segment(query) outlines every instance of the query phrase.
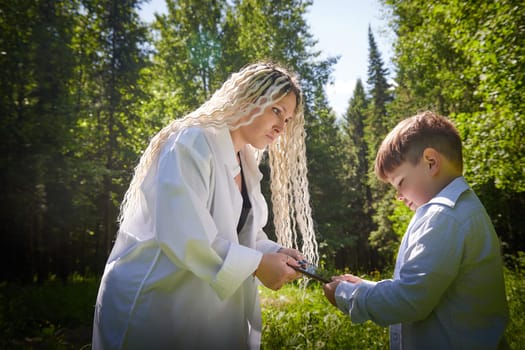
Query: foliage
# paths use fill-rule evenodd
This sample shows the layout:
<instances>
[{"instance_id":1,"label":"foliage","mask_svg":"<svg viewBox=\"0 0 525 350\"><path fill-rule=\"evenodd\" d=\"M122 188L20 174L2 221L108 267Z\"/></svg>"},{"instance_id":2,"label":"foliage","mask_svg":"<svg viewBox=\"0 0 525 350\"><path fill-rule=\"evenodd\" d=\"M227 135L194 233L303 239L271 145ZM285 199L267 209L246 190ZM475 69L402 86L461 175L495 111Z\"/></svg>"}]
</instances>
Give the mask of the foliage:
<instances>
[{"instance_id":1,"label":"foliage","mask_svg":"<svg viewBox=\"0 0 525 350\"><path fill-rule=\"evenodd\" d=\"M392 228L395 233L399 238L400 241L402 236L403 236L414 213L401 201L396 200L393 204L394 209L392 214L389 218L392 223Z\"/></svg>"},{"instance_id":2,"label":"foliage","mask_svg":"<svg viewBox=\"0 0 525 350\"><path fill-rule=\"evenodd\" d=\"M373 261L372 252L368 241L369 233L374 227L371 216L372 200L371 188L368 184L369 159L368 145L365 141L365 121L369 103L362 82L358 79L347 110L340 125L340 130L343 148L343 154L342 175L340 180L341 186L340 191L343 198L342 209L348 218L359 218L359 220L343 220L343 230L338 237L333 238L334 243L330 247L336 255L335 266L339 268L348 267L352 269L368 269L372 267Z\"/></svg>"},{"instance_id":3,"label":"foliage","mask_svg":"<svg viewBox=\"0 0 525 350\"><path fill-rule=\"evenodd\" d=\"M2 336L0 340L0 348L5 349L24 348L77 349L91 342L91 333L94 309L93 308L99 281L94 279L85 279L78 276L65 284L54 279L41 284L21 285L3 282L0 286L0 332Z\"/></svg>"},{"instance_id":4,"label":"foliage","mask_svg":"<svg viewBox=\"0 0 525 350\"><path fill-rule=\"evenodd\" d=\"M334 59L319 60L314 41L305 20L305 13L311 1L292 0L271 4L265 1L168 1L168 14L157 17L150 27L140 21L137 12L142 1L80 0L66 2L30 1L7 2L2 0L0 11L1 74L0 133L3 137L0 162L1 238L4 245L11 247L0 259L3 265L16 267L2 270L0 280L45 280L52 274L65 280L73 273L101 272L116 233L119 205L141 153L151 137L163 125L197 107L233 72L253 60L272 59L289 66L300 74L307 102L307 118L314 119L319 112L330 113L322 87L329 78Z\"/></svg>"},{"instance_id":5,"label":"foliage","mask_svg":"<svg viewBox=\"0 0 525 350\"><path fill-rule=\"evenodd\" d=\"M156 20L152 25L157 34L153 42L155 49L153 58L154 63L149 82L154 99L150 100L150 112L165 124L172 119L181 117L204 102L220 84L215 77L220 69L216 66L223 50L221 43L221 30L222 14L226 5L226 1L215 1L211 3L203 1L179 1L167 0L168 13L158 16Z\"/></svg>"},{"instance_id":6,"label":"foliage","mask_svg":"<svg viewBox=\"0 0 525 350\"><path fill-rule=\"evenodd\" d=\"M525 66L523 41L525 37L525 10L517 0L507 0L494 2L445 0L430 3L418 0L405 1L385 1L393 11L392 21L398 37L395 60L398 67L397 83L404 94L410 94L410 100L405 102L405 107L409 110L432 108L455 119L462 133L465 145L466 174L475 185L493 181L498 188L518 192L524 191L524 153L522 138L525 122L520 112L524 108L522 96Z\"/></svg>"},{"instance_id":7,"label":"foliage","mask_svg":"<svg viewBox=\"0 0 525 350\"><path fill-rule=\"evenodd\" d=\"M432 109L451 118L459 129L464 145L464 174L485 204L490 215L504 244L506 253L524 249L523 217L513 211L523 209L523 195L525 180L525 152L523 138L525 125L523 94L525 79L525 47L522 43L525 39L525 9L518 0L504 0L495 2L448 0L430 2L419 0L385 0L384 4L390 9L392 27L398 36L395 45L396 82L395 99L390 110L405 117L423 109Z\"/></svg>"},{"instance_id":8,"label":"foliage","mask_svg":"<svg viewBox=\"0 0 525 350\"><path fill-rule=\"evenodd\" d=\"M453 114L461 125L463 134L467 135L465 147L467 153L468 175L476 183L484 183L493 178L496 188L521 192L525 192L525 143L523 138L525 127L525 119L521 113L525 108L522 91L525 87L525 48L523 44L525 37L525 9L520 1L511 0L485 3L480 2L479 6L466 6L463 2L455 1L446 12L448 28L454 49L467 60L468 64L461 73L475 87L472 93L479 104L469 110L459 109Z\"/></svg>"},{"instance_id":9,"label":"foliage","mask_svg":"<svg viewBox=\"0 0 525 350\"><path fill-rule=\"evenodd\" d=\"M2 113L1 133L5 135L0 166L2 217L1 237L4 245L12 247L1 259L3 263L19 269L6 269L2 274L2 279L45 279L52 273L65 280L75 270L83 272L96 268L99 261L105 258L115 232L115 220L118 195L127 179L129 159L135 159L133 130L137 121L134 105L142 96L135 82L144 58L139 49L143 29L137 24L138 16L132 10L137 2L124 2L88 0L84 1L23 1L2 5L1 17L2 67Z\"/></svg>"},{"instance_id":10,"label":"foliage","mask_svg":"<svg viewBox=\"0 0 525 350\"><path fill-rule=\"evenodd\" d=\"M525 253L521 251L516 254L516 255L508 264L509 267L505 269L505 276L507 299L509 305L510 315L510 321L505 334L511 349L525 349L525 263Z\"/></svg>"},{"instance_id":11,"label":"foliage","mask_svg":"<svg viewBox=\"0 0 525 350\"><path fill-rule=\"evenodd\" d=\"M68 216L62 216L62 204L71 197L71 182L68 177L74 162L67 149L73 140L69 130L75 125L75 116L71 115L73 98L68 93L74 68L73 52L69 46L72 34L73 15L70 11L73 5L68 2L24 1L8 4L3 0L0 15L0 41L2 49L0 56L1 78L0 111L0 133L2 140L0 147L0 219L2 223L0 234L3 245L13 247L0 256L0 262L5 266L23 266L41 276L50 268L61 274L67 274L59 257L52 261L46 259L46 254L53 254L60 249L66 232L63 228L73 224ZM4 273L13 277L17 272L6 268ZM60 193L61 198L49 200Z\"/></svg>"},{"instance_id":12,"label":"foliage","mask_svg":"<svg viewBox=\"0 0 525 350\"><path fill-rule=\"evenodd\" d=\"M342 146L334 113L328 109L317 107L314 115L310 116L307 128L308 133L307 146L308 165L310 174L322 174L322 176L310 176L310 188L317 238L321 245L321 254L326 257L334 258L332 254L337 253L337 249L343 245L347 246L351 237L342 238L346 203L347 197L343 193L340 186L341 171L342 155ZM326 105L326 101L318 101L325 97L318 93L316 106Z\"/></svg>"},{"instance_id":13,"label":"foliage","mask_svg":"<svg viewBox=\"0 0 525 350\"><path fill-rule=\"evenodd\" d=\"M79 128L73 131L86 142L81 149L77 149L77 157L89 160L87 165L100 170L95 189L89 188L91 201L96 203L93 212L96 227L93 231L95 240L95 254L98 266L108 256L117 229L116 220L118 213L118 204L126 187L132 167L130 163L136 160L135 148L142 142L136 138L141 132L134 133L144 127L138 114L140 100L145 98L145 94L138 82L141 71L147 64L146 52L141 48L146 39L145 28L140 22L135 10L140 0L117 1L111 0L90 0L83 3L77 10L79 14L75 29L78 36L73 46L82 62L76 68L81 77L71 94L78 97Z\"/></svg>"},{"instance_id":14,"label":"foliage","mask_svg":"<svg viewBox=\"0 0 525 350\"><path fill-rule=\"evenodd\" d=\"M491 2L385 0L397 35L393 87L370 29L367 85L356 88L344 117L339 120L329 106L323 87L333 80L333 68L339 57L322 58L305 18L312 0L265 1L261 0L167 1L168 13L145 25L136 14L143 0L0 1L0 133L3 141L0 147L0 240L8 248L0 258L1 265L13 267L0 272L0 280L44 281L53 276L64 281L75 272L100 274L116 232L119 205L143 149L161 126L197 107L233 72L253 60L268 59L278 61L299 73L304 92L311 203L321 253L325 266L366 270L390 265L408 215L393 200L393 191L376 180L371 169L378 144L397 120L426 107L451 116L457 124L465 142L465 174L484 203L503 242L507 261L525 247L523 148L523 70L524 8L515 0ZM271 217L267 232L272 235Z\"/></svg>"},{"instance_id":15,"label":"foliage","mask_svg":"<svg viewBox=\"0 0 525 350\"><path fill-rule=\"evenodd\" d=\"M389 219L393 210L392 203L393 189L376 178L374 170L376 154L383 139L397 121L388 114L388 109L392 99L390 85L387 81L388 71L385 67L370 26L368 32L369 52L368 81L369 89L369 103L364 122L364 137L367 147L368 169L367 184L370 189L369 214L372 218L374 225L370 230L369 241L372 248L379 254L375 260L378 266L387 266L392 263L398 240L392 229L392 225Z\"/></svg>"}]
</instances>

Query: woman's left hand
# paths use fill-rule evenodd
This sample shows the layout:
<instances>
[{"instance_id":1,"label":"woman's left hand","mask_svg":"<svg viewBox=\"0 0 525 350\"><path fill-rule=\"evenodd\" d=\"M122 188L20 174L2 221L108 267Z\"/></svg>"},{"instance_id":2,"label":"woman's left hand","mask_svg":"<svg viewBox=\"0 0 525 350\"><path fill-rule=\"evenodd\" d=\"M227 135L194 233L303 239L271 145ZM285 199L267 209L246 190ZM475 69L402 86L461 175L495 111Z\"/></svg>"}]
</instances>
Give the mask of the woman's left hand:
<instances>
[{"instance_id":1,"label":"woman's left hand","mask_svg":"<svg viewBox=\"0 0 525 350\"><path fill-rule=\"evenodd\" d=\"M299 251L297 249L291 248L289 248L281 247L278 252L289 256L293 258L297 261L300 261L305 260L305 256Z\"/></svg>"},{"instance_id":2,"label":"woman's left hand","mask_svg":"<svg viewBox=\"0 0 525 350\"><path fill-rule=\"evenodd\" d=\"M301 264L298 262L305 260L305 256L299 251L296 249L282 247L278 252L286 255L290 257L292 259L288 259L287 262L288 265L294 267L301 267ZM303 275L299 272L297 272L295 278L293 279L297 279Z\"/></svg>"}]
</instances>

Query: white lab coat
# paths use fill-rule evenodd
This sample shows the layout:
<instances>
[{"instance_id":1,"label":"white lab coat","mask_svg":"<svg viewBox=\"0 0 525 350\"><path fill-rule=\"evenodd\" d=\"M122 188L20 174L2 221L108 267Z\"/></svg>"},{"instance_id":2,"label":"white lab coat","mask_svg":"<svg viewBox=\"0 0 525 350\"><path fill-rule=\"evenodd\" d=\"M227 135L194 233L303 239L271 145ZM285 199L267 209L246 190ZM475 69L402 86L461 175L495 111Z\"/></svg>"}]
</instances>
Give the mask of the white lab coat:
<instances>
[{"instance_id":1,"label":"white lab coat","mask_svg":"<svg viewBox=\"0 0 525 350\"><path fill-rule=\"evenodd\" d=\"M136 215L127 219L122 223L119 234L106 266L99 290L96 304L93 335L93 349L259 349L261 328L261 315L257 289L258 281L252 276L265 252L276 252L280 247L276 242L270 241L262 230L267 220L268 209L260 188L261 175L251 149L247 146L241 152L242 164L252 209L243 230L238 236L236 229L242 206L242 197L233 178L240 172L228 128L217 129L192 127L169 137L160 154L158 164L153 166L141 187L140 207Z\"/></svg>"}]
</instances>

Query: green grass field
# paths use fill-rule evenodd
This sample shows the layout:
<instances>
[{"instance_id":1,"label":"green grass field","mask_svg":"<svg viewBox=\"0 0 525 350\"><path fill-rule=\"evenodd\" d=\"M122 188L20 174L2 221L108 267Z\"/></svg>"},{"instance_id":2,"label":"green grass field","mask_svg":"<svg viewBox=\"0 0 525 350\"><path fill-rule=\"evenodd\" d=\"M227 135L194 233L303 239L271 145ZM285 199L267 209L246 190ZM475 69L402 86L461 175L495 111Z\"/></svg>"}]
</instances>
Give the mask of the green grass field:
<instances>
[{"instance_id":1,"label":"green grass field","mask_svg":"<svg viewBox=\"0 0 525 350\"><path fill-rule=\"evenodd\" d=\"M372 323L358 324L352 324L348 318L329 303L324 296L321 285L314 281L307 289L300 288L296 285L289 285L276 292L266 289L261 289L261 302L263 310L263 332L262 349L376 349L388 349L388 330Z\"/></svg>"},{"instance_id":2,"label":"green grass field","mask_svg":"<svg viewBox=\"0 0 525 350\"><path fill-rule=\"evenodd\" d=\"M66 284L54 281L36 286L19 286L0 282L0 349L90 349L93 307L99 282L93 279L87 280L78 277ZM352 324L349 319L330 304L325 298L320 284L312 281L307 288L302 288L297 284L290 284L275 292L261 286L261 300L263 312L263 329L262 350L296 349L388 349L388 330L369 322L362 324ZM511 312L511 321L506 332L511 349L520 350L525 348L525 259L521 258L521 263L513 270L506 269L506 283L508 299Z\"/></svg>"}]
</instances>

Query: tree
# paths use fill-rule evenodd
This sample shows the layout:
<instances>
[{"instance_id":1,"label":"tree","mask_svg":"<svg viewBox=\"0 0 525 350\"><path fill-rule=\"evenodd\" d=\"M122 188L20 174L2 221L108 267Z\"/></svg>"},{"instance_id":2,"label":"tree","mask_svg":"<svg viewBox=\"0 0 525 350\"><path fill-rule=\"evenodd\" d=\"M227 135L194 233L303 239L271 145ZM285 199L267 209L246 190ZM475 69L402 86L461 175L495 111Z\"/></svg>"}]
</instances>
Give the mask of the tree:
<instances>
[{"instance_id":1,"label":"tree","mask_svg":"<svg viewBox=\"0 0 525 350\"><path fill-rule=\"evenodd\" d=\"M139 141L135 138L134 130L141 127L137 106L144 96L144 92L138 83L141 71L146 65L146 54L142 48L145 38L145 27L140 23L136 10L141 1L92 0L84 2L85 9L82 21L83 27L77 29L81 36L76 47L87 57L86 64L78 67L84 79L79 89L85 88L85 91L75 91L80 95L81 113L82 136L86 141L88 147L79 151L82 157L89 159L93 169L97 169L95 188L91 190L92 200L96 203L98 222L92 228L96 241L96 254L101 262L105 261L112 247L112 243L117 231L116 221L119 204L127 185L132 165L136 159L135 150Z\"/></svg>"},{"instance_id":2,"label":"tree","mask_svg":"<svg viewBox=\"0 0 525 350\"><path fill-rule=\"evenodd\" d=\"M330 108L321 108L328 105L324 91L319 89L313 102L317 107L308 120L308 126L307 151L312 208L316 225L316 232L323 260L331 265L335 264L341 267L348 259L341 257L337 263L337 257L347 252L353 241L354 237L345 232L345 223L348 219L346 215L347 198L344 194L346 190L343 186L342 179L344 175L343 170L343 143L338 131L335 114Z\"/></svg>"},{"instance_id":3,"label":"tree","mask_svg":"<svg viewBox=\"0 0 525 350\"><path fill-rule=\"evenodd\" d=\"M495 2L436 1L431 3L418 0L391 0L384 3L391 8L393 26L398 38L395 48L397 68L397 84L395 105L413 114L419 110L429 108L450 117L458 127L464 143L464 174L484 203L508 252L525 249L522 238L525 234L523 216L517 214L525 205L523 198L524 184L525 153L522 138L525 122L519 111L523 110L522 92L524 85L524 47L521 43L525 38L525 9L518 1L506 0Z\"/></svg>"},{"instance_id":4,"label":"tree","mask_svg":"<svg viewBox=\"0 0 525 350\"><path fill-rule=\"evenodd\" d=\"M117 230L118 208L141 152L160 125L197 107L234 71L253 60L270 59L281 62L299 73L305 94L308 147L313 169L332 169L336 180L341 177L340 155L330 151L338 148L337 126L323 90L330 77L335 58L321 60L303 15L311 2L297 0L275 3L260 1L168 1L168 15L158 17L149 36L146 27L138 18L136 11L142 1L86 0L59 2L21 0L2 4L0 14L0 61L2 72L0 79L2 116L0 131L2 137L0 171L2 217L1 240L9 248L0 261L14 269L3 269L2 278L42 280L55 275L65 279L74 272L85 274L98 273L106 260ZM311 172L311 184L319 193L319 199L326 199L336 192L339 180L331 183ZM341 210L335 218L315 197L311 204L324 214L317 217L319 227L325 227L333 218L334 226L341 227ZM257 15L257 26L249 22L252 9ZM247 40L253 34L257 40ZM270 44L258 38L268 38Z\"/></svg>"},{"instance_id":5,"label":"tree","mask_svg":"<svg viewBox=\"0 0 525 350\"><path fill-rule=\"evenodd\" d=\"M164 122L182 116L196 108L205 101L222 82L218 80L218 62L222 54L221 29L226 7L226 1L180 0L182 1L167 0L168 14L158 16L152 27L159 34L153 44L155 49L150 83L153 97L151 112L155 117Z\"/></svg>"},{"instance_id":6,"label":"tree","mask_svg":"<svg viewBox=\"0 0 525 350\"><path fill-rule=\"evenodd\" d=\"M392 263L394 252L397 247L398 238L392 228L390 217L393 211L393 189L379 181L374 174L374 169L375 156L380 144L396 121L387 114L388 107L392 97L390 90L390 85L387 81L388 70L385 68L371 28L369 27L368 35L369 47L368 84L369 88L370 102L365 120L365 139L367 144L369 168L368 175L368 183L371 191L370 212L376 227L370 234L369 239L371 245L379 253L375 260L376 266Z\"/></svg>"},{"instance_id":7,"label":"tree","mask_svg":"<svg viewBox=\"0 0 525 350\"><path fill-rule=\"evenodd\" d=\"M345 261L340 265L349 266L354 270L359 269L368 269L372 267L372 253L367 237L374 227L371 216L372 198L371 189L368 183L369 161L368 146L365 140L365 121L368 109L368 100L362 82L358 79L347 110L343 117L341 128L343 141L344 158L343 165L343 176L342 180L346 215L348 219L345 223L344 231L349 238L349 242L344 245L339 259L345 258L351 261Z\"/></svg>"},{"instance_id":8,"label":"tree","mask_svg":"<svg viewBox=\"0 0 525 350\"><path fill-rule=\"evenodd\" d=\"M3 270L2 276L9 279L40 280L47 277L47 270L54 269L60 277L67 273L64 260L58 253L63 249L71 221L68 216L69 210L67 200L71 195L68 178L70 173L67 146L72 140L69 132L76 122L71 112L71 100L68 91L74 68L73 54L69 46L72 34L71 27L72 20L71 9L75 6L74 2L21 1L14 3L2 3L0 18L2 50L0 55L2 100L0 104L2 145L0 151L2 155L0 169L2 226L1 235L4 245L9 247L2 256L1 260L4 266L15 267Z\"/></svg>"}]
</instances>

